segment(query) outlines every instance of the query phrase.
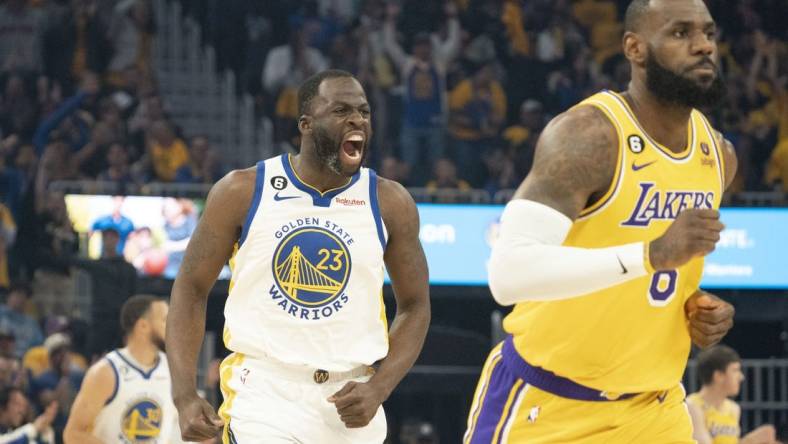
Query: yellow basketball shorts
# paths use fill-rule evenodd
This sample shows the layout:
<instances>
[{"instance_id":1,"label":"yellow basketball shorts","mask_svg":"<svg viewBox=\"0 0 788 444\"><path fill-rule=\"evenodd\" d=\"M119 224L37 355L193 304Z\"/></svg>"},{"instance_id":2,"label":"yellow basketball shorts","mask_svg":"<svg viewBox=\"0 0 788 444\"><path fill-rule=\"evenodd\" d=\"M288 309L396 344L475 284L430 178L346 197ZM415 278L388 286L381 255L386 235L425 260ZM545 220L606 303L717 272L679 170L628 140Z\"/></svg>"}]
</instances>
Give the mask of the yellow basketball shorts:
<instances>
[{"instance_id":1,"label":"yellow basketball shorts","mask_svg":"<svg viewBox=\"0 0 788 444\"><path fill-rule=\"evenodd\" d=\"M506 340L493 349L484 365L469 414L464 444L520 443L529 444L628 444L693 444L691 420L684 400L686 391L679 384L669 390L620 396L617 400L610 400L606 395L540 369L547 376L525 371L517 363L525 362ZM506 356L515 352L516 357Z\"/></svg>"}]
</instances>

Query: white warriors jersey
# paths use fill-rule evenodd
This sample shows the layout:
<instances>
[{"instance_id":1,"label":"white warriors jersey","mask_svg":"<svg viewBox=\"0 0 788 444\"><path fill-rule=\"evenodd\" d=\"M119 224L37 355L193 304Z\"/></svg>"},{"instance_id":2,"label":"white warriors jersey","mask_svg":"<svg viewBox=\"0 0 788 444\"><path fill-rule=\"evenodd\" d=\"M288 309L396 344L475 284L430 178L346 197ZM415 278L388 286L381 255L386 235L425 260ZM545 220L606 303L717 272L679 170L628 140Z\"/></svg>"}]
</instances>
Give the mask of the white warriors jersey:
<instances>
[{"instance_id":1,"label":"white warriors jersey","mask_svg":"<svg viewBox=\"0 0 788 444\"><path fill-rule=\"evenodd\" d=\"M300 180L292 167L289 155L285 154L258 163L254 196L231 263L232 279L226 304L224 340L228 349L255 358L269 357L282 362L335 371L346 371L361 365L370 365L388 354L388 336L382 292L384 273L383 257L387 234L380 214L377 197L377 177L374 171L362 167L345 186L322 193Z\"/></svg>"},{"instance_id":2,"label":"white warriors jersey","mask_svg":"<svg viewBox=\"0 0 788 444\"><path fill-rule=\"evenodd\" d=\"M111 365L115 374L115 389L111 397L95 419L92 434L104 443L125 443L165 444L181 442L177 422L177 412L171 397L171 380L166 355L160 352L157 365L146 372L135 362L126 349L116 349L105 356Z\"/></svg>"}]
</instances>

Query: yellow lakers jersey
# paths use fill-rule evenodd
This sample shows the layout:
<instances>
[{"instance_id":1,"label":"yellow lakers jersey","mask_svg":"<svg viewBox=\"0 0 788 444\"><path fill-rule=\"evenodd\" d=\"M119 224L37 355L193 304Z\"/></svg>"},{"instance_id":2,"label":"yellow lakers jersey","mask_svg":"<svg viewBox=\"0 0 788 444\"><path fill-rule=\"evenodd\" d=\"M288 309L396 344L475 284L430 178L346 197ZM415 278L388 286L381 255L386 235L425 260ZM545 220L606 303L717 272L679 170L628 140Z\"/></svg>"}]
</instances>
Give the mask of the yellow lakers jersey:
<instances>
[{"instance_id":1,"label":"yellow lakers jersey","mask_svg":"<svg viewBox=\"0 0 788 444\"><path fill-rule=\"evenodd\" d=\"M660 271L602 290L566 300L518 303L504 322L504 329L513 335L516 350L530 363L589 387L612 394L666 390L680 382L691 346L683 303L699 287L704 261L698 257L678 269ZM603 112L616 128L619 140L617 167L611 186L599 200L582 211L573 224L563 245L576 247L601 248L641 241L651 241L662 235L681 210L688 208L718 208L724 187L722 151L709 124L700 112L693 110L688 123L686 150L677 154L655 142L643 129L622 96L606 90L589 98L576 106L594 106Z\"/></svg>"},{"instance_id":2,"label":"yellow lakers jersey","mask_svg":"<svg viewBox=\"0 0 788 444\"><path fill-rule=\"evenodd\" d=\"M706 428L711 435L713 444L736 444L739 442L740 432L739 420L737 410L733 401L726 399L719 409L709 404L697 393L687 396L687 402L688 402L700 408L704 415Z\"/></svg>"}]
</instances>

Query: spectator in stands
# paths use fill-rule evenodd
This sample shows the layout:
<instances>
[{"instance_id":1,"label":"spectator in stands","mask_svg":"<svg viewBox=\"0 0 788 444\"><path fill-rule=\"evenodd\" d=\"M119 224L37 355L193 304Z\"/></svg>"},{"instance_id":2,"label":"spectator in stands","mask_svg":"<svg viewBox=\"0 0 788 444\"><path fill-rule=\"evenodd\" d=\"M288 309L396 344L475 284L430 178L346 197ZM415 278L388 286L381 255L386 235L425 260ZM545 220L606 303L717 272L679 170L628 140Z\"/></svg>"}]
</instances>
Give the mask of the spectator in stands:
<instances>
[{"instance_id":1,"label":"spectator in stands","mask_svg":"<svg viewBox=\"0 0 788 444\"><path fill-rule=\"evenodd\" d=\"M0 202L0 287L6 287L10 284L9 273L9 253L13 246L15 241L17 231L17 227L10 209Z\"/></svg>"},{"instance_id":2,"label":"spectator in stands","mask_svg":"<svg viewBox=\"0 0 788 444\"><path fill-rule=\"evenodd\" d=\"M43 68L43 40L46 29L46 18L41 11L32 8L27 0L6 0L0 7L0 65L0 73L7 73L13 71L20 71L30 73L40 73Z\"/></svg>"},{"instance_id":3,"label":"spectator in stands","mask_svg":"<svg viewBox=\"0 0 788 444\"><path fill-rule=\"evenodd\" d=\"M322 14L317 0L302 0L300 8L295 13L290 15L289 20L290 26L296 28L304 30L306 35L306 44L317 49L323 53L327 53L334 40L342 31L342 25L336 15L331 11L324 9ZM332 65L332 69L338 67ZM331 0L335 2L338 0Z\"/></svg>"},{"instance_id":4,"label":"spectator in stands","mask_svg":"<svg viewBox=\"0 0 788 444\"><path fill-rule=\"evenodd\" d=\"M98 122L107 125L109 131L119 140L125 140L128 136L126 128L126 123L123 117L121 103L125 103L124 100L133 100L129 98L121 99L114 94L110 97L105 97L98 102Z\"/></svg>"},{"instance_id":5,"label":"spectator in stands","mask_svg":"<svg viewBox=\"0 0 788 444\"><path fill-rule=\"evenodd\" d=\"M178 169L175 178L175 182L184 183L197 183L212 184L219 180L223 174L217 153L211 146L209 140L204 136L196 136L191 139L189 150L189 162Z\"/></svg>"},{"instance_id":6,"label":"spectator in stands","mask_svg":"<svg viewBox=\"0 0 788 444\"><path fill-rule=\"evenodd\" d=\"M59 406L57 414L53 423L53 427L57 435L61 436L64 427L71 407L84 377L84 371L71 359L71 340L65 333L57 333L47 338L44 344L49 356L49 368L31 380L31 387L32 399L41 407L55 404Z\"/></svg>"},{"instance_id":7,"label":"spectator in stands","mask_svg":"<svg viewBox=\"0 0 788 444\"><path fill-rule=\"evenodd\" d=\"M21 359L24 354L30 347L41 344L43 340L42 332L37 321L26 313L28 303L32 296L32 289L27 283L17 282L10 287L7 295L5 304L0 305L0 329L1 329L13 335L15 342L14 356Z\"/></svg>"},{"instance_id":8,"label":"spectator in stands","mask_svg":"<svg viewBox=\"0 0 788 444\"><path fill-rule=\"evenodd\" d=\"M120 141L120 137L109 124L99 121L93 126L90 138L83 148L73 155L74 166L77 168L81 176L89 178L95 178L106 166L106 156L110 145L116 142Z\"/></svg>"},{"instance_id":9,"label":"spectator in stands","mask_svg":"<svg viewBox=\"0 0 788 444\"><path fill-rule=\"evenodd\" d=\"M121 306L129 297L135 293L137 281L137 270L118 253L119 234L114 230L110 228L102 231L102 254L100 259L94 260L71 257L66 263L82 269L89 274L91 281L92 294L91 313L91 328L88 348L91 360L120 345L120 339L116 334L119 329L118 320Z\"/></svg>"},{"instance_id":10,"label":"spectator in stands","mask_svg":"<svg viewBox=\"0 0 788 444\"><path fill-rule=\"evenodd\" d=\"M476 68L476 71L471 78L461 81L449 94L451 142L458 168L463 172L463 177L473 183L478 183L480 178L482 154L488 149L497 136L506 116L506 97L501 84L496 80L493 64L486 64Z\"/></svg>"},{"instance_id":11,"label":"spectator in stands","mask_svg":"<svg viewBox=\"0 0 788 444\"><path fill-rule=\"evenodd\" d=\"M407 179L409 166L395 157L390 155L383 158L380 164L379 172L380 176L390 180L402 183Z\"/></svg>"},{"instance_id":12,"label":"spectator in stands","mask_svg":"<svg viewBox=\"0 0 788 444\"><path fill-rule=\"evenodd\" d=\"M27 139L31 136L37 124L38 112L36 102L28 90L23 76L16 74L12 74L6 80L3 90L3 94L0 98L0 133L8 135L13 135Z\"/></svg>"},{"instance_id":13,"label":"spectator in stands","mask_svg":"<svg viewBox=\"0 0 788 444\"><path fill-rule=\"evenodd\" d=\"M537 140L546 122L542 104L538 101L533 99L528 99L522 103L520 107L519 120L513 125L505 129L502 133L502 138L506 145L506 155L515 162L515 173L521 177L525 177L530 170L533 160Z\"/></svg>"},{"instance_id":14,"label":"spectator in stands","mask_svg":"<svg viewBox=\"0 0 788 444\"><path fill-rule=\"evenodd\" d=\"M18 359L12 356L0 354L0 388L5 387L16 387L25 390L27 385L25 378L25 373Z\"/></svg>"},{"instance_id":15,"label":"spectator in stands","mask_svg":"<svg viewBox=\"0 0 788 444\"><path fill-rule=\"evenodd\" d=\"M98 13L98 0L73 0L67 8L52 18L52 26L47 34L46 57L48 75L69 90L76 80L81 79L86 72L104 73L112 50L107 38L108 33L107 24Z\"/></svg>"},{"instance_id":16,"label":"spectator in stands","mask_svg":"<svg viewBox=\"0 0 788 444\"><path fill-rule=\"evenodd\" d=\"M15 356L16 350L15 339L13 333L0 328L0 355L5 356Z\"/></svg>"},{"instance_id":17,"label":"spectator in stands","mask_svg":"<svg viewBox=\"0 0 788 444\"><path fill-rule=\"evenodd\" d=\"M515 189L525 176L516 173L515 168L515 162L509 157L504 149L496 148L485 154L483 161L486 168L486 179L483 187L493 198L498 191Z\"/></svg>"},{"instance_id":18,"label":"spectator in stands","mask_svg":"<svg viewBox=\"0 0 788 444\"><path fill-rule=\"evenodd\" d=\"M393 3L388 3L386 20L383 29L383 40L386 51L400 69L400 73L404 87L404 101L400 142L400 150L403 161L412 167L410 182L417 184L423 183L429 169L444 153L447 118L446 77L448 66L457 55L460 45L460 26L455 5L451 2L446 2L446 9L448 34L446 39L442 40L436 35L421 32L414 37L412 45L412 54L406 54L396 41L395 26L399 11L399 6ZM420 160L426 156L426 164Z\"/></svg>"},{"instance_id":19,"label":"spectator in stands","mask_svg":"<svg viewBox=\"0 0 788 444\"><path fill-rule=\"evenodd\" d=\"M308 77L327 68L327 62L319 50L307 44L308 35L303 29L293 28L290 34L289 43L272 48L267 55L263 70L263 86L266 91L275 101L275 138L277 142L288 141L292 138L297 128L294 123L298 116L297 88Z\"/></svg>"},{"instance_id":20,"label":"spectator in stands","mask_svg":"<svg viewBox=\"0 0 788 444\"><path fill-rule=\"evenodd\" d=\"M153 177L154 181L167 182L172 182L175 178L177 170L188 163L189 159L189 155L185 143L181 139L177 137L170 123L164 120L160 120L153 123L151 127L147 150L153 169Z\"/></svg>"},{"instance_id":21,"label":"spectator in stands","mask_svg":"<svg viewBox=\"0 0 788 444\"><path fill-rule=\"evenodd\" d=\"M23 195L26 185L26 179L23 173L16 168L14 160L14 156L23 148L17 145L18 139L16 136L11 136L4 141L0 142L0 200L13 214L14 220L18 219L20 214Z\"/></svg>"},{"instance_id":22,"label":"spectator in stands","mask_svg":"<svg viewBox=\"0 0 788 444\"><path fill-rule=\"evenodd\" d=\"M127 148L122 142L115 142L110 145L106 155L107 168L97 176L97 181L110 182L118 184L118 191L120 192L129 185L135 182L131 173L129 162L129 157Z\"/></svg>"},{"instance_id":23,"label":"spectator in stands","mask_svg":"<svg viewBox=\"0 0 788 444\"><path fill-rule=\"evenodd\" d=\"M30 405L22 390L16 387L1 387L0 392L0 442L14 444L55 444L55 436L51 426L58 410L58 406L56 402L49 404L41 415L33 421L25 423L30 413Z\"/></svg>"},{"instance_id":24,"label":"spectator in stands","mask_svg":"<svg viewBox=\"0 0 788 444\"><path fill-rule=\"evenodd\" d=\"M446 193L442 196L440 192L443 190L448 190L467 191L471 190L471 185L464 180L458 177L457 172L457 168L453 161L448 158L442 158L437 160L433 167L433 176L427 183L425 187L428 192L438 194L438 201L449 203L454 200L450 195Z\"/></svg>"},{"instance_id":25,"label":"spectator in stands","mask_svg":"<svg viewBox=\"0 0 788 444\"><path fill-rule=\"evenodd\" d=\"M694 438L701 444L712 444L726 442L738 442L742 444L779 444L776 439L776 431L773 425L762 425L740 439L740 425L741 407L728 397L738 396L744 378L739 355L731 348L723 345L719 345L702 351L697 358L699 374L702 386L700 391L687 397L687 404L694 427Z\"/></svg>"},{"instance_id":26,"label":"spectator in stands","mask_svg":"<svg viewBox=\"0 0 788 444\"><path fill-rule=\"evenodd\" d=\"M777 190L788 192L788 137L780 141L774 149L771 154L766 170L765 180L766 184Z\"/></svg>"},{"instance_id":27,"label":"spectator in stands","mask_svg":"<svg viewBox=\"0 0 788 444\"><path fill-rule=\"evenodd\" d=\"M142 137L150 129L154 122L162 120L167 120L167 115L164 104L161 97L158 94L152 93L144 97L144 98L134 111L128 122L128 130L131 137L136 139Z\"/></svg>"},{"instance_id":28,"label":"spectator in stands","mask_svg":"<svg viewBox=\"0 0 788 444\"><path fill-rule=\"evenodd\" d=\"M154 23L150 8L151 6L147 0L123 0L116 3L110 22L108 36L113 52L107 68L109 72L110 83L118 85L123 83L123 72L128 68L133 67L144 73L149 72L151 68L150 63Z\"/></svg>"},{"instance_id":29,"label":"spectator in stands","mask_svg":"<svg viewBox=\"0 0 788 444\"><path fill-rule=\"evenodd\" d=\"M65 101L50 115L45 118L38 126L33 137L33 143L38 154L42 155L45 147L52 141L50 136L56 128L60 137L66 141L73 152L78 152L88 141L93 117L80 111L80 108L95 99L100 90L99 78L93 73L86 73L83 77L79 92Z\"/></svg>"},{"instance_id":30,"label":"spectator in stands","mask_svg":"<svg viewBox=\"0 0 788 444\"><path fill-rule=\"evenodd\" d=\"M75 285L70 275L68 266L60 262L59 258L75 253L78 248L78 239L67 213L63 194L59 192L47 192L43 186L43 191L37 199L38 211L33 227L30 255L28 264L33 275L33 299L39 312L43 315L70 315L73 309Z\"/></svg>"}]
</instances>

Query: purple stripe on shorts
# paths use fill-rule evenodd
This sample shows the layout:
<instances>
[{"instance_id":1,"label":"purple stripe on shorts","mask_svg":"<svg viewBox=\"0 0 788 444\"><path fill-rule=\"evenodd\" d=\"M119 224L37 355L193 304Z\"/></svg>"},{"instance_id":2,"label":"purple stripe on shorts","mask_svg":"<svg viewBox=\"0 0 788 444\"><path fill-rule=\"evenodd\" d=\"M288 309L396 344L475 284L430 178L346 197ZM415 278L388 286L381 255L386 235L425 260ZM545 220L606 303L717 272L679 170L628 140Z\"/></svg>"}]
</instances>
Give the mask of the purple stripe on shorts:
<instances>
[{"instance_id":1,"label":"purple stripe on shorts","mask_svg":"<svg viewBox=\"0 0 788 444\"><path fill-rule=\"evenodd\" d=\"M483 399L479 401L481 410L477 419L475 427L469 440L470 444L490 444L497 426L500 421L507 400L513 386L517 379L506 367L503 363L499 363L493 370L489 378L487 391Z\"/></svg>"},{"instance_id":2,"label":"purple stripe on shorts","mask_svg":"<svg viewBox=\"0 0 788 444\"><path fill-rule=\"evenodd\" d=\"M512 399L512 403L505 419L503 422L503 427L497 441L497 444L502 444L504 435L504 430L511 419L512 415L516 415L517 401L521 393L525 388L529 384L522 383L514 395Z\"/></svg>"}]
</instances>

